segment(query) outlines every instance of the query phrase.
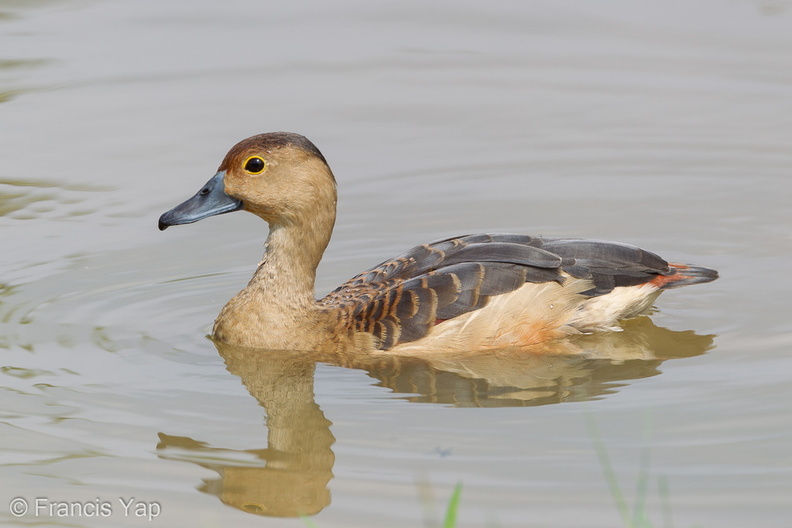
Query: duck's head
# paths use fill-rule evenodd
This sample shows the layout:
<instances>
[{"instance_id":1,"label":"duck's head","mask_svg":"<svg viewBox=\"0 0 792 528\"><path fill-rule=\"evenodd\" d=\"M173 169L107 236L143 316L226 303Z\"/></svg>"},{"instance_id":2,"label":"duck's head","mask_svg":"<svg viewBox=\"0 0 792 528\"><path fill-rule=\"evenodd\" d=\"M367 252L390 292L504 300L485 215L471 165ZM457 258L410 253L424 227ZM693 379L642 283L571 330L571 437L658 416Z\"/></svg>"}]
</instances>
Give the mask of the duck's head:
<instances>
[{"instance_id":1,"label":"duck's head","mask_svg":"<svg viewBox=\"0 0 792 528\"><path fill-rule=\"evenodd\" d=\"M321 211L332 209L334 215L336 200L335 180L324 157L314 144L301 135L283 132L276 132L253 136L238 143L227 153L217 172L194 196L159 217L159 229L163 230L172 225L187 224L212 216L244 209L264 219L272 225L286 225L297 222L310 221Z\"/></svg>"}]
</instances>

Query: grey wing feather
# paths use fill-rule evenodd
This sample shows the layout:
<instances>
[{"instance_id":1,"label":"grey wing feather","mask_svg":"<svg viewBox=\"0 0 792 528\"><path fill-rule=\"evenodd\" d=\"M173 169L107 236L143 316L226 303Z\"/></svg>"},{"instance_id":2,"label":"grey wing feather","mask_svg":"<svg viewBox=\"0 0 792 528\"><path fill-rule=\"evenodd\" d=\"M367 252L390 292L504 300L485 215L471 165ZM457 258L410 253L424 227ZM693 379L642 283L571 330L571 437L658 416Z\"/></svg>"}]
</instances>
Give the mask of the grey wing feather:
<instances>
[{"instance_id":1,"label":"grey wing feather","mask_svg":"<svg viewBox=\"0 0 792 528\"><path fill-rule=\"evenodd\" d=\"M562 261L562 269L574 277L592 280L595 287L582 294L590 296L597 296L605 294L620 286L633 286L646 283L659 275L670 275L674 273L667 262L656 254L628 244L594 240L572 239L543 239L540 247L561 257Z\"/></svg>"}]
</instances>

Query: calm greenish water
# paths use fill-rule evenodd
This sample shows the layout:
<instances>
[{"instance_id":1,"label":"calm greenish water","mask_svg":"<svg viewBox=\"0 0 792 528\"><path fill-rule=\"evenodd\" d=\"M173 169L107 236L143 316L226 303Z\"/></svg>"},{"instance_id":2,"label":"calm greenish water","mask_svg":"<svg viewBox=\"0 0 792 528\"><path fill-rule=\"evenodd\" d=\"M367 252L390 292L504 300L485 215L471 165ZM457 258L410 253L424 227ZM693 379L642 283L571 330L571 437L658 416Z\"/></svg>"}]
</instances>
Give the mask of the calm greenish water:
<instances>
[{"instance_id":1,"label":"calm greenish water","mask_svg":"<svg viewBox=\"0 0 792 528\"><path fill-rule=\"evenodd\" d=\"M459 527L611 527L623 525L600 461L602 441L628 504L642 503L653 526L786 528L792 520L792 329L788 269L792 238L792 3L784 0L729 2L503 2L299 3L79 0L0 1L0 503L0 522L12 526L175 526L302 527L301 513L321 528L429 526L438 520L456 483L463 483ZM577 355L419 360L325 362L293 354L253 355L215 347L205 336L222 304L245 284L261 254L267 226L251 215L227 215L162 233L155 228L158 215L193 194L213 174L229 146L250 135L275 129L303 133L321 148L339 180L339 221L317 280L320 295L356 273L419 243L456 234L487 231L612 239L638 244L671 259L719 268L719 282L666 293L653 316L629 322L623 333L582 338Z\"/></svg>"}]
</instances>

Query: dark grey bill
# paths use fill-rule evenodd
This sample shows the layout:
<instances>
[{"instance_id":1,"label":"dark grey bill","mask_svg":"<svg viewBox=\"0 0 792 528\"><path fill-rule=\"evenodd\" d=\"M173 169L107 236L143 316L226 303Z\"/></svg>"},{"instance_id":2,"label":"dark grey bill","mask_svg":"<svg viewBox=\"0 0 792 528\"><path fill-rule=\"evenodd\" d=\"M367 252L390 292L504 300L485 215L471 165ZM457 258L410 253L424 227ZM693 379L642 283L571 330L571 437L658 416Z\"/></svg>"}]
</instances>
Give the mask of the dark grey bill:
<instances>
[{"instance_id":1,"label":"dark grey bill","mask_svg":"<svg viewBox=\"0 0 792 528\"><path fill-rule=\"evenodd\" d=\"M224 191L224 183L225 171L220 171L207 182L199 192L189 199L165 213L159 219L159 229L164 231L168 226L192 223L208 217L238 210L243 207L242 202L227 195Z\"/></svg>"}]
</instances>

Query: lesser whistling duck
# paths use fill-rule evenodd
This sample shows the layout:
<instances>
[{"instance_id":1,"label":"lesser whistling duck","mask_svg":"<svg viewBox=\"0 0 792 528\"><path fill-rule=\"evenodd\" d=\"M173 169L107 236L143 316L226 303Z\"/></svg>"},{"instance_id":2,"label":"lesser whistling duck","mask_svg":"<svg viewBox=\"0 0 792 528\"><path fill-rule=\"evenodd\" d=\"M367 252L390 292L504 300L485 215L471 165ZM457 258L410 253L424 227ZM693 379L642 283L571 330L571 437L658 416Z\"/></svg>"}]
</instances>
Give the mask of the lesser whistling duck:
<instances>
[{"instance_id":1,"label":"lesser whistling duck","mask_svg":"<svg viewBox=\"0 0 792 528\"><path fill-rule=\"evenodd\" d=\"M627 244L592 240L536 237L512 234L475 234L423 244L354 277L320 300L314 298L315 271L330 239L336 216L336 181L322 153L305 136L280 132L256 135L237 143L226 155L217 172L196 195L159 217L159 229L233 211L247 210L267 221L270 229L263 258L248 285L225 305L213 325L213 339L233 345L272 349L314 350L329 347L369 351L464 351L529 346L576 333L615 329L617 321L645 313L663 290L712 281L719 276L714 269L670 263L655 254Z\"/></svg>"}]
</instances>

